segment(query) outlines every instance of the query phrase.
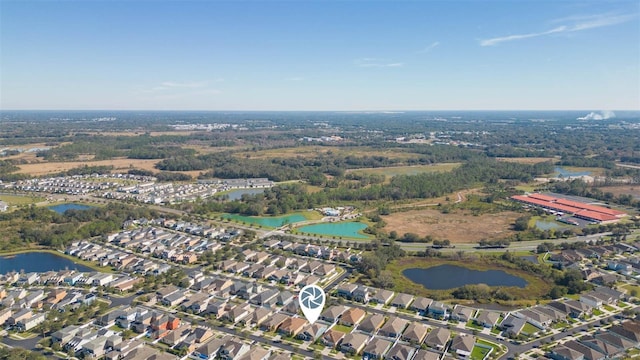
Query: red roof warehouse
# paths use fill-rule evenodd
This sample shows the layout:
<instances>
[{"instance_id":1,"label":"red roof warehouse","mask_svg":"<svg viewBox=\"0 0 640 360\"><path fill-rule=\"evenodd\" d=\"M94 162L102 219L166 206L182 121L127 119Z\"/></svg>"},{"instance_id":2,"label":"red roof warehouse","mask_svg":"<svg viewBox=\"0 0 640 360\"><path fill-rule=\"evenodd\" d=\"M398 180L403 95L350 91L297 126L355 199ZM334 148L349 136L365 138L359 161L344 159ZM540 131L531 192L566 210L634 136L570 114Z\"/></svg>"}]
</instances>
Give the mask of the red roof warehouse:
<instances>
[{"instance_id":1,"label":"red roof warehouse","mask_svg":"<svg viewBox=\"0 0 640 360\"><path fill-rule=\"evenodd\" d=\"M541 194L535 193L528 195L516 195L511 197L513 200L540 207L552 210L571 214L575 217L600 223L609 223L618 221L621 218L627 216L626 213L600 206L591 205L584 203Z\"/></svg>"}]
</instances>

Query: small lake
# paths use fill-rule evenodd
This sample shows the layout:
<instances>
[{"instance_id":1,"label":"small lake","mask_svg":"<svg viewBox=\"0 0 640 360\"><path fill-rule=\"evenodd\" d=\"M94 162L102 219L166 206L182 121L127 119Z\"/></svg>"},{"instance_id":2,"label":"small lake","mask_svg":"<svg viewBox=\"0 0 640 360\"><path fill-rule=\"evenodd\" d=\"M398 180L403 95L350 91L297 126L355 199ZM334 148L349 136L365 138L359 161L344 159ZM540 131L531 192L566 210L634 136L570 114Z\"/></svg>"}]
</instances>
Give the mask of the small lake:
<instances>
[{"instance_id":1,"label":"small lake","mask_svg":"<svg viewBox=\"0 0 640 360\"><path fill-rule=\"evenodd\" d=\"M233 201L234 200L240 200L243 195L253 195L265 193L264 192L265 189L258 188L254 188L256 189L242 189L232 190L225 193L221 194L221 196L227 196L229 200Z\"/></svg>"},{"instance_id":2,"label":"small lake","mask_svg":"<svg viewBox=\"0 0 640 360\"><path fill-rule=\"evenodd\" d=\"M538 229L543 230L548 230L561 228L561 226L555 222L551 221L536 220L535 225Z\"/></svg>"},{"instance_id":3,"label":"small lake","mask_svg":"<svg viewBox=\"0 0 640 360\"><path fill-rule=\"evenodd\" d=\"M560 167L556 167L555 166L554 171L555 172L557 177L562 177L566 178L567 177L571 177L588 176L592 174L592 172L590 171L573 172L565 169L566 168Z\"/></svg>"},{"instance_id":4,"label":"small lake","mask_svg":"<svg viewBox=\"0 0 640 360\"><path fill-rule=\"evenodd\" d=\"M481 271L453 265L441 265L429 268L413 268L404 270L403 275L412 281L421 285L428 289L437 290L445 290L457 288L465 285L478 284L485 284L491 286L514 286L522 288L526 287L527 283L523 278L509 274L501 270L491 270Z\"/></svg>"},{"instance_id":5,"label":"small lake","mask_svg":"<svg viewBox=\"0 0 640 360\"><path fill-rule=\"evenodd\" d=\"M68 269L74 269L83 272L90 272L94 270L82 265L77 264L70 260L47 252L31 252L14 255L4 256L0 256L0 274L5 274L14 271L18 272L23 269L26 272L37 272L56 271Z\"/></svg>"},{"instance_id":6,"label":"small lake","mask_svg":"<svg viewBox=\"0 0 640 360\"><path fill-rule=\"evenodd\" d=\"M303 215L299 214L294 214L285 216L271 217L262 217L244 216L233 214L226 214L222 216L225 217L224 218L240 222L262 225L263 226L275 228L280 227L286 224L292 224L298 222L305 221L306 219Z\"/></svg>"},{"instance_id":7,"label":"small lake","mask_svg":"<svg viewBox=\"0 0 640 360\"><path fill-rule=\"evenodd\" d=\"M65 204L61 204L47 207L49 208L49 209L61 214L63 214L68 210L87 210L93 208L92 206L71 203L67 203Z\"/></svg>"},{"instance_id":8,"label":"small lake","mask_svg":"<svg viewBox=\"0 0 640 360\"><path fill-rule=\"evenodd\" d=\"M295 229L300 232L328 236L333 236L346 238L369 239L368 235L358 233L368 227L366 224L358 222L341 222L337 223L324 223L305 226Z\"/></svg>"}]
</instances>

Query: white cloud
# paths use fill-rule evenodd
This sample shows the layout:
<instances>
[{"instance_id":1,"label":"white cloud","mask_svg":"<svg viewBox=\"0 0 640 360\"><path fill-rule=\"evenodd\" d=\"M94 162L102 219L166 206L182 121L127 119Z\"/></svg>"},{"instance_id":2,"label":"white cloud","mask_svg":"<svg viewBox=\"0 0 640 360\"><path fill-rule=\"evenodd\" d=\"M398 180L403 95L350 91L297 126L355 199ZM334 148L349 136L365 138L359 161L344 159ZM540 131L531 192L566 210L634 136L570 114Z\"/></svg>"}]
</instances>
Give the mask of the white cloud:
<instances>
[{"instance_id":1,"label":"white cloud","mask_svg":"<svg viewBox=\"0 0 640 360\"><path fill-rule=\"evenodd\" d=\"M553 23L571 23L566 25L562 25L546 31L522 34L518 34L482 40L480 42L480 46L494 46L504 42L526 39L545 36L553 34L576 32L591 29L615 25L623 23L633 19L637 15L624 15L598 14L600 15L574 16L554 20Z\"/></svg>"},{"instance_id":2,"label":"white cloud","mask_svg":"<svg viewBox=\"0 0 640 360\"><path fill-rule=\"evenodd\" d=\"M374 67L378 68L389 67L401 67L405 64L401 62L391 62L385 59L371 58L362 58L354 60L354 64L359 67Z\"/></svg>"},{"instance_id":3,"label":"white cloud","mask_svg":"<svg viewBox=\"0 0 640 360\"><path fill-rule=\"evenodd\" d=\"M585 116L583 117L578 117L577 120L605 120L611 118L615 118L616 116L614 112L606 110L606 111L595 112L591 112Z\"/></svg>"},{"instance_id":4,"label":"white cloud","mask_svg":"<svg viewBox=\"0 0 640 360\"><path fill-rule=\"evenodd\" d=\"M440 42L436 41L435 41L423 49L417 52L420 53L427 53L434 49L440 45Z\"/></svg>"}]
</instances>

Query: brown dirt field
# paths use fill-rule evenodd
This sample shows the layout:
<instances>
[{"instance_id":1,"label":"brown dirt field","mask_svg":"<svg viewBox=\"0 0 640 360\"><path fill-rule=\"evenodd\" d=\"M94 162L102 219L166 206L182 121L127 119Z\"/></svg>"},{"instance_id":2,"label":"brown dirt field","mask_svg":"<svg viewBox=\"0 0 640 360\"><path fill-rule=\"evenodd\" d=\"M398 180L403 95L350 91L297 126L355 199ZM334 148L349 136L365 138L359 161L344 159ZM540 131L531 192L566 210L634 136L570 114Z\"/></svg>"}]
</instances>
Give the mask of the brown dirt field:
<instances>
[{"instance_id":1,"label":"brown dirt field","mask_svg":"<svg viewBox=\"0 0 640 360\"><path fill-rule=\"evenodd\" d=\"M61 162L35 163L20 165L20 173L23 173L35 176L44 175L68 170L86 165L91 166L108 166L110 165L114 167L114 171L119 170L126 170L134 168L156 172L159 171L153 167L159 160L155 159L148 160L146 159L133 159L119 158L119 159L95 161L71 162Z\"/></svg>"},{"instance_id":2,"label":"brown dirt field","mask_svg":"<svg viewBox=\"0 0 640 360\"><path fill-rule=\"evenodd\" d=\"M534 164L543 162L548 161L556 162L559 160L555 158L539 157L526 157L504 158L500 157L496 159L499 161L510 162L512 162L526 164Z\"/></svg>"},{"instance_id":3,"label":"brown dirt field","mask_svg":"<svg viewBox=\"0 0 640 360\"><path fill-rule=\"evenodd\" d=\"M632 195L635 199L640 199L640 184L634 185L625 185L605 187L600 187L599 189L604 192L610 192L617 196L623 194L628 194Z\"/></svg>"},{"instance_id":4,"label":"brown dirt field","mask_svg":"<svg viewBox=\"0 0 640 360\"><path fill-rule=\"evenodd\" d=\"M496 214L484 214L476 217L467 212L459 212L444 214L434 209L426 209L394 213L382 217L387 224L384 229L388 232L395 231L400 235L407 233L414 233L421 236L430 235L436 239L448 239L453 243L470 243L477 242L483 239L494 239L505 238L516 233L508 228L521 215L516 212L504 212Z\"/></svg>"}]
</instances>

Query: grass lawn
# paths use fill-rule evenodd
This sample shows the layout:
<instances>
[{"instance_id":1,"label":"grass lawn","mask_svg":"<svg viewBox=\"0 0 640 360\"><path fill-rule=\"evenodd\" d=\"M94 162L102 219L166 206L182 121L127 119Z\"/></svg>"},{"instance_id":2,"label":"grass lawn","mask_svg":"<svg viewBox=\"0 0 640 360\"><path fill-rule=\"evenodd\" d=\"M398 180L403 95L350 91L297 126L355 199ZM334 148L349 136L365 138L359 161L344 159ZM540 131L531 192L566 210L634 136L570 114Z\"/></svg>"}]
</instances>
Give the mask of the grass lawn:
<instances>
[{"instance_id":1,"label":"grass lawn","mask_svg":"<svg viewBox=\"0 0 640 360\"><path fill-rule=\"evenodd\" d=\"M10 195L4 194L0 194L0 201L4 201L10 205L18 206L19 205L24 205L33 204L44 201L45 198L33 196Z\"/></svg>"},{"instance_id":2,"label":"grass lawn","mask_svg":"<svg viewBox=\"0 0 640 360\"><path fill-rule=\"evenodd\" d=\"M338 324L335 324L331 329L342 332L346 334L350 333L352 331L353 327L346 326Z\"/></svg>"},{"instance_id":3,"label":"grass lawn","mask_svg":"<svg viewBox=\"0 0 640 360\"><path fill-rule=\"evenodd\" d=\"M470 358L473 360L481 360L485 358L485 356L489 353L490 349L476 345L475 347L474 345Z\"/></svg>"},{"instance_id":4,"label":"grass lawn","mask_svg":"<svg viewBox=\"0 0 640 360\"><path fill-rule=\"evenodd\" d=\"M465 325L468 327L474 329L480 330L480 331L484 329L484 327L475 323L473 320L471 320Z\"/></svg>"},{"instance_id":5,"label":"grass lawn","mask_svg":"<svg viewBox=\"0 0 640 360\"><path fill-rule=\"evenodd\" d=\"M523 328L522 331L524 333L529 334L527 335L532 335L540 331L538 328L528 323L526 323Z\"/></svg>"},{"instance_id":6,"label":"grass lawn","mask_svg":"<svg viewBox=\"0 0 640 360\"><path fill-rule=\"evenodd\" d=\"M496 335L500 334L501 330L499 328L495 327L493 327L490 332L492 334Z\"/></svg>"},{"instance_id":7,"label":"grass lawn","mask_svg":"<svg viewBox=\"0 0 640 360\"><path fill-rule=\"evenodd\" d=\"M601 310L597 309L593 309L593 315L594 315L598 316L603 314L603 312Z\"/></svg>"},{"instance_id":8,"label":"grass lawn","mask_svg":"<svg viewBox=\"0 0 640 360\"><path fill-rule=\"evenodd\" d=\"M624 302L620 301L617 304L618 307L623 308L628 308L629 306L630 305Z\"/></svg>"},{"instance_id":9,"label":"grass lawn","mask_svg":"<svg viewBox=\"0 0 640 360\"><path fill-rule=\"evenodd\" d=\"M605 305L607 304L603 305L603 308L609 312L614 312L615 310L614 308L609 305Z\"/></svg>"}]
</instances>

